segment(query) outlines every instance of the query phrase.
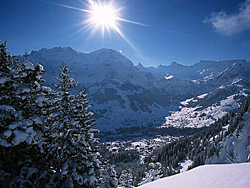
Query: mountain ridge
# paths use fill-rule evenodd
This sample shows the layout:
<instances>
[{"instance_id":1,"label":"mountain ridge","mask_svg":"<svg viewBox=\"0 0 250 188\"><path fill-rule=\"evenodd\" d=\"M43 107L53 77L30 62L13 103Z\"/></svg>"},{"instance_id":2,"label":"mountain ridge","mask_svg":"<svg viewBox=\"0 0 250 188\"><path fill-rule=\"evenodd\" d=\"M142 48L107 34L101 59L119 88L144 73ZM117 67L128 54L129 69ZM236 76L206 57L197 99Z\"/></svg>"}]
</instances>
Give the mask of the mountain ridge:
<instances>
[{"instance_id":1,"label":"mountain ridge","mask_svg":"<svg viewBox=\"0 0 250 188\"><path fill-rule=\"evenodd\" d=\"M212 61L208 63L201 61L203 65L197 64L190 66L185 66L174 62L169 66L162 65L155 68L146 68L141 64L135 66L132 61L115 50L103 48L89 53L84 53L78 52L69 47L56 47L49 49L44 48L38 51L32 51L28 58L33 63L40 63L44 65L46 71L44 78L48 82L44 84L51 86L53 82L53 76L58 74L59 66L63 64L68 65L72 71L72 77L79 81L78 90L86 88L98 121L98 128L102 130L114 130L121 127L142 126L159 126L164 123L164 117L174 110L178 110L179 102L183 101L189 98L214 91L225 84L225 78L227 84L231 84L235 87L237 85L232 83L237 81L238 86L244 82L244 88L249 89L250 85L248 74L250 75L250 63L245 61L234 62L234 60L228 61L223 61L222 65L210 68L204 67L207 64L212 65L213 64L217 65L218 63ZM236 70L236 66L232 67L233 63L240 64L246 64L244 70L240 69ZM217 76L231 67L231 72L224 72L224 76Z\"/></svg>"}]
</instances>

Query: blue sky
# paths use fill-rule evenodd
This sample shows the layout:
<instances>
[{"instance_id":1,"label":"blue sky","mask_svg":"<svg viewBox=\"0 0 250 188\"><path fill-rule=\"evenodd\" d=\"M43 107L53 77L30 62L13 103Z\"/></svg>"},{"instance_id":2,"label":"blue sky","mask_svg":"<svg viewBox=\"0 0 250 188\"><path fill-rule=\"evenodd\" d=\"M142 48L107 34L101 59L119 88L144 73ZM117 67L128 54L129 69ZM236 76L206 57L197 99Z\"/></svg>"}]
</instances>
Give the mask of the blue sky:
<instances>
[{"instance_id":1,"label":"blue sky","mask_svg":"<svg viewBox=\"0 0 250 188\"><path fill-rule=\"evenodd\" d=\"M156 66L160 64L169 65L172 61L189 66L202 60L218 60L241 59L250 60L250 0L236 1L238 0L188 0L114 0L115 7L124 7L120 12L120 17L148 25L144 26L124 22L120 22L122 32L137 50L133 49L128 42L112 29L109 34L105 32L104 37L99 29L94 36L88 37L93 28L84 29L84 22L88 17L88 13L56 5L61 4L83 9L89 8L86 5L87 1L71 0L49 0L45 1L41 0L0 0L0 40L3 41L7 38L9 51L13 54L23 54L25 50L29 52L32 50L38 50L42 48L50 48L58 46L63 47L69 46L78 51L83 52L91 52L103 48L110 48L116 50L122 50L122 54L132 60L134 64L141 63L146 66Z\"/></svg>"}]
</instances>

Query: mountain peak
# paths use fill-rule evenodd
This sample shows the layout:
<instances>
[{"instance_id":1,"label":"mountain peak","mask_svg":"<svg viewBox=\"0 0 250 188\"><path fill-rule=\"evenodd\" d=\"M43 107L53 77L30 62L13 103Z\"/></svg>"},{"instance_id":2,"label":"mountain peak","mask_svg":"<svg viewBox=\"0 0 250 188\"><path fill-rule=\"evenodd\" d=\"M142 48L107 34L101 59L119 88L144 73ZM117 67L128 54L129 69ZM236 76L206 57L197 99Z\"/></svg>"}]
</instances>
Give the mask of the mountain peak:
<instances>
[{"instance_id":1,"label":"mountain peak","mask_svg":"<svg viewBox=\"0 0 250 188\"><path fill-rule=\"evenodd\" d=\"M144 67L140 62L137 66L137 67L141 68L145 68Z\"/></svg>"},{"instance_id":2,"label":"mountain peak","mask_svg":"<svg viewBox=\"0 0 250 188\"><path fill-rule=\"evenodd\" d=\"M113 54L122 55L120 53L112 49L105 48L101 48L101 49L95 51L88 54L93 54L97 55L102 54Z\"/></svg>"},{"instance_id":3,"label":"mountain peak","mask_svg":"<svg viewBox=\"0 0 250 188\"><path fill-rule=\"evenodd\" d=\"M43 48L37 52L44 53L65 53L69 52L67 53L73 53L71 52L78 53L70 47L53 47L55 48L46 49L48 48Z\"/></svg>"},{"instance_id":4,"label":"mountain peak","mask_svg":"<svg viewBox=\"0 0 250 188\"><path fill-rule=\"evenodd\" d=\"M184 66L175 62L172 62L170 65L170 67L182 67Z\"/></svg>"},{"instance_id":5,"label":"mountain peak","mask_svg":"<svg viewBox=\"0 0 250 188\"><path fill-rule=\"evenodd\" d=\"M105 64L113 62L114 63L123 63L131 65L133 65L133 64L128 58L124 56L120 53L112 49L109 49L104 48L97 50L88 54L90 57L91 58L95 59L96 62L104 62Z\"/></svg>"}]
</instances>

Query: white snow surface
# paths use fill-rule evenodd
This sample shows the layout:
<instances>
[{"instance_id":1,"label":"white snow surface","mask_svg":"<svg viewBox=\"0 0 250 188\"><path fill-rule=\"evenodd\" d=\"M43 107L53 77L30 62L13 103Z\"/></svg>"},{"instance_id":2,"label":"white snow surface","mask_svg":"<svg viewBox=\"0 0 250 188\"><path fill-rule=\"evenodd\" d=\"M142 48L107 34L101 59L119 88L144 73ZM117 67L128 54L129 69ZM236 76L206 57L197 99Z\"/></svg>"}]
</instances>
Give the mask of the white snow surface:
<instances>
[{"instance_id":1,"label":"white snow surface","mask_svg":"<svg viewBox=\"0 0 250 188\"><path fill-rule=\"evenodd\" d=\"M173 78L175 76L171 75L169 75L164 77L166 78L164 79L168 80Z\"/></svg>"},{"instance_id":2,"label":"white snow surface","mask_svg":"<svg viewBox=\"0 0 250 188\"><path fill-rule=\"evenodd\" d=\"M28 61L26 61L22 64L24 65L26 69L33 70L35 70L35 66L30 62Z\"/></svg>"},{"instance_id":3,"label":"white snow surface","mask_svg":"<svg viewBox=\"0 0 250 188\"><path fill-rule=\"evenodd\" d=\"M188 99L180 103L185 106L181 107L180 111L173 112L171 115L166 117L166 119L165 123L160 127L178 127L182 128L185 127L196 128L200 128L205 126L209 126L210 124L215 122L215 120L222 117L227 114L227 113L233 109L237 109L239 106L239 104L234 98L235 95L231 95L224 100L221 100L219 105L212 105L204 109L200 110L203 106L190 107L186 107L190 102L197 102L195 98ZM198 98L204 98L206 94L198 96Z\"/></svg>"},{"instance_id":4,"label":"white snow surface","mask_svg":"<svg viewBox=\"0 0 250 188\"><path fill-rule=\"evenodd\" d=\"M15 111L15 110L12 106L6 105L0 105L0 109L8 112Z\"/></svg>"},{"instance_id":5,"label":"white snow surface","mask_svg":"<svg viewBox=\"0 0 250 188\"><path fill-rule=\"evenodd\" d=\"M168 177L140 186L142 188L199 188L227 188L231 187L238 188L248 188L250 184L250 180L249 176L250 172L250 163L239 163L237 164L228 164L204 165L183 173Z\"/></svg>"},{"instance_id":6,"label":"white snow surface","mask_svg":"<svg viewBox=\"0 0 250 188\"><path fill-rule=\"evenodd\" d=\"M243 116L243 120L238 124L244 124L243 129L239 132L238 136L235 131L232 136L227 137L223 140L224 141L219 143L220 148L219 156L215 155L213 157L206 159L206 164L211 164L218 163L222 164L223 163L236 163L245 162L246 160L250 154L250 113L248 113Z\"/></svg>"},{"instance_id":7,"label":"white snow surface","mask_svg":"<svg viewBox=\"0 0 250 188\"><path fill-rule=\"evenodd\" d=\"M13 143L15 145L21 144L20 143L25 141L26 140L28 135L24 132L19 130L16 130L13 132L15 136L14 138Z\"/></svg>"},{"instance_id":8,"label":"white snow surface","mask_svg":"<svg viewBox=\"0 0 250 188\"><path fill-rule=\"evenodd\" d=\"M209 94L207 93L197 96L200 100L201 99L207 96Z\"/></svg>"},{"instance_id":9,"label":"white snow surface","mask_svg":"<svg viewBox=\"0 0 250 188\"><path fill-rule=\"evenodd\" d=\"M188 167L192 165L192 160L185 158L187 159L185 159L181 161L180 160L180 165L181 166L177 167L177 171L179 169L181 173L182 173L188 170Z\"/></svg>"},{"instance_id":10,"label":"white snow surface","mask_svg":"<svg viewBox=\"0 0 250 188\"><path fill-rule=\"evenodd\" d=\"M207 80L212 79L222 74L226 71L231 71L231 69L240 68L242 69L243 66L249 68L250 63L244 60L230 60L228 61L200 61L200 62L190 66L184 66L174 62L170 65L169 66L163 65L161 65L157 67L143 67L141 64L137 67L141 70L146 72L150 72L160 77L164 77L167 74L172 75L179 78L193 80Z\"/></svg>"}]
</instances>

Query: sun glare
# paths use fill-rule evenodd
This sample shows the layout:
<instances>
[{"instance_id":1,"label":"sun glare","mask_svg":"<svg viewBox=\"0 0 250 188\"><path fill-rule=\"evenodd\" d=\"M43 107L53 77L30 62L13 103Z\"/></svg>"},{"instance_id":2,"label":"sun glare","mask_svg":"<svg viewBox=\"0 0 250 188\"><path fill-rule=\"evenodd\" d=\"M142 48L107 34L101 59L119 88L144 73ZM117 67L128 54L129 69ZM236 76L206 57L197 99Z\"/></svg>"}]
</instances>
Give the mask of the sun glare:
<instances>
[{"instance_id":1,"label":"sun glare","mask_svg":"<svg viewBox=\"0 0 250 188\"><path fill-rule=\"evenodd\" d=\"M110 36L110 31L112 30L119 34L139 55L140 53L133 44L125 35L122 31L121 28L121 22L125 22L129 23L144 26L148 26L146 25L141 23L126 19L121 17L121 11L124 7L118 5L120 4L115 4L115 0L104 1L98 0L87 0L87 3L82 3L88 8L86 9L80 8L62 4L55 4L50 2L46 2L48 3L63 7L70 9L87 13L87 18L80 24L84 26L78 31L76 32L80 32L86 29L90 30L89 37L90 38L95 35L95 33L99 30L103 31L102 32L102 33L103 38L106 30Z\"/></svg>"},{"instance_id":2,"label":"sun glare","mask_svg":"<svg viewBox=\"0 0 250 188\"><path fill-rule=\"evenodd\" d=\"M87 28L91 30L89 37L96 35L94 34L99 30L103 31L102 32L103 38L106 31L107 31L109 35L111 30L112 30L119 34L138 54L140 54L139 50L135 47L131 41L127 38L120 28L121 26L120 22L125 22L129 23L144 26L148 26L146 25L141 23L126 19L121 17L121 10L124 8L114 3L114 0L110 0L108 4L107 1L102 1L98 0L98 1L89 0L88 3L88 9L86 10L81 10L84 12L88 13L88 17L89 18L84 21L85 28Z\"/></svg>"},{"instance_id":3,"label":"sun glare","mask_svg":"<svg viewBox=\"0 0 250 188\"><path fill-rule=\"evenodd\" d=\"M104 3L106 2L101 3L100 1L95 1L90 0L89 3L89 8L87 12L88 14L88 19L84 22L88 25L86 26L92 30L91 35L92 33L92 35L97 32L97 30L101 29L104 36L105 30L109 32L111 29L117 32L118 33L120 33L119 25L118 21L119 22L121 18L119 17L120 11L121 9L114 6L113 1L108 2L110 3Z\"/></svg>"},{"instance_id":4,"label":"sun glare","mask_svg":"<svg viewBox=\"0 0 250 188\"><path fill-rule=\"evenodd\" d=\"M95 4L92 11L90 11L90 20L88 20L97 26L108 27L114 28L116 24L116 11L111 5L107 5Z\"/></svg>"}]
</instances>

